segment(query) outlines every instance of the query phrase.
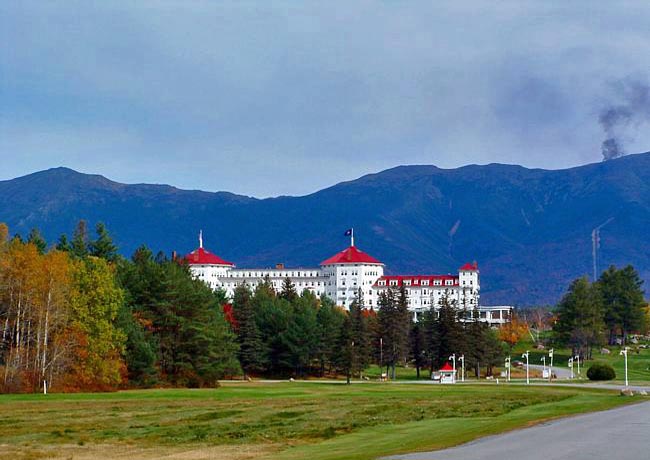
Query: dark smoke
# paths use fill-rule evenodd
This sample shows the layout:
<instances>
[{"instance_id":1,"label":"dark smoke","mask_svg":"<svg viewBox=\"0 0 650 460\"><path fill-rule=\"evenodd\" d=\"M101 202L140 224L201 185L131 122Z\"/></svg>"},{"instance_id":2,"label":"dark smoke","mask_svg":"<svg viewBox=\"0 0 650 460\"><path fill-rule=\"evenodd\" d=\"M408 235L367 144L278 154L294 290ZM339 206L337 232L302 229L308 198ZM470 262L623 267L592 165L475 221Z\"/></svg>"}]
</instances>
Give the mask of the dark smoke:
<instances>
[{"instance_id":1,"label":"dark smoke","mask_svg":"<svg viewBox=\"0 0 650 460\"><path fill-rule=\"evenodd\" d=\"M618 101L602 110L599 116L599 122L606 136L601 147L604 162L624 155L625 151L623 147L623 133L629 134L630 129L638 128L643 122L650 122L650 87L647 83L637 80L627 79L618 83L615 88Z\"/></svg>"}]
</instances>

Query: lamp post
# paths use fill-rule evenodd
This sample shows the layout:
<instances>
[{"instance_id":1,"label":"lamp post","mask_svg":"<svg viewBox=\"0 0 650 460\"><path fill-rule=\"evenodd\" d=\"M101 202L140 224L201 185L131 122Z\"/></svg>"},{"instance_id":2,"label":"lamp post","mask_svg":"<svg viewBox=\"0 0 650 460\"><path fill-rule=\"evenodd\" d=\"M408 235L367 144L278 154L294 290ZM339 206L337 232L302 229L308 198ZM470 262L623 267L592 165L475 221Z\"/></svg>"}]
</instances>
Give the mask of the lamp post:
<instances>
[{"instance_id":1,"label":"lamp post","mask_svg":"<svg viewBox=\"0 0 650 460\"><path fill-rule=\"evenodd\" d=\"M570 378L572 379L574 378L573 367L573 358L569 358L568 362L568 366L570 369Z\"/></svg>"},{"instance_id":2,"label":"lamp post","mask_svg":"<svg viewBox=\"0 0 650 460\"><path fill-rule=\"evenodd\" d=\"M542 356L540 360L541 361L543 362L543 378L546 371L546 357L544 356Z\"/></svg>"},{"instance_id":3,"label":"lamp post","mask_svg":"<svg viewBox=\"0 0 650 460\"><path fill-rule=\"evenodd\" d=\"M510 382L511 368L511 356L510 358L509 356L505 358L505 364L507 381Z\"/></svg>"},{"instance_id":4,"label":"lamp post","mask_svg":"<svg viewBox=\"0 0 650 460\"><path fill-rule=\"evenodd\" d=\"M575 362L577 362L577 378L580 378L580 358L579 354L574 357Z\"/></svg>"},{"instance_id":5,"label":"lamp post","mask_svg":"<svg viewBox=\"0 0 650 460\"><path fill-rule=\"evenodd\" d=\"M552 380L552 370L553 364L554 350L552 347L549 351L549 357L550 361L549 368L549 382L553 381Z\"/></svg>"},{"instance_id":6,"label":"lamp post","mask_svg":"<svg viewBox=\"0 0 650 460\"><path fill-rule=\"evenodd\" d=\"M465 359L464 354L459 357L459 361L461 362L461 381L464 382L465 380Z\"/></svg>"},{"instance_id":7,"label":"lamp post","mask_svg":"<svg viewBox=\"0 0 650 460\"><path fill-rule=\"evenodd\" d=\"M625 386L627 387L629 386L628 377L628 364L627 360L629 347L625 347L620 351L620 355L624 355L625 367Z\"/></svg>"},{"instance_id":8,"label":"lamp post","mask_svg":"<svg viewBox=\"0 0 650 460\"><path fill-rule=\"evenodd\" d=\"M380 378L383 377L383 338L380 338Z\"/></svg>"},{"instance_id":9,"label":"lamp post","mask_svg":"<svg viewBox=\"0 0 650 460\"><path fill-rule=\"evenodd\" d=\"M449 358L449 360L451 360L453 364L453 372L454 370L453 376L454 382L455 384L456 378L456 356L454 352Z\"/></svg>"},{"instance_id":10,"label":"lamp post","mask_svg":"<svg viewBox=\"0 0 650 460\"><path fill-rule=\"evenodd\" d=\"M522 358L525 358L526 360L526 383L529 384L529 351L527 350L526 352L522 354Z\"/></svg>"}]
</instances>

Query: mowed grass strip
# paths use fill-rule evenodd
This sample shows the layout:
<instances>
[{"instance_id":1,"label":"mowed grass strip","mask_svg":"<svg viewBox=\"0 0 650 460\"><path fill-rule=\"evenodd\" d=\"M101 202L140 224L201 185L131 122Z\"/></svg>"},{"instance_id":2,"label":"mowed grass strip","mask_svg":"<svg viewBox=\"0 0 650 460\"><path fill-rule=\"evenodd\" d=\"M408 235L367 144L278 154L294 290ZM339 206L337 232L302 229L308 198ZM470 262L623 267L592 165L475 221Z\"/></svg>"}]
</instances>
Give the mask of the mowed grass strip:
<instances>
[{"instance_id":1,"label":"mowed grass strip","mask_svg":"<svg viewBox=\"0 0 650 460\"><path fill-rule=\"evenodd\" d=\"M13 447L13 451L25 450L25 458L38 458L39 450L70 446L124 445L140 449L154 448L176 450L180 447L195 448L203 446L245 447L267 445L269 449L258 449L259 455L278 452L279 458L372 458L390 453L448 446L482 435L509 429L542 419L584 411L608 408L623 403L624 399L609 393L570 388L528 387L502 385L448 386L365 383L352 385L295 382L291 383L226 383L222 388L211 390L151 390L98 394L2 395L0 401L0 443Z\"/></svg>"}]
</instances>

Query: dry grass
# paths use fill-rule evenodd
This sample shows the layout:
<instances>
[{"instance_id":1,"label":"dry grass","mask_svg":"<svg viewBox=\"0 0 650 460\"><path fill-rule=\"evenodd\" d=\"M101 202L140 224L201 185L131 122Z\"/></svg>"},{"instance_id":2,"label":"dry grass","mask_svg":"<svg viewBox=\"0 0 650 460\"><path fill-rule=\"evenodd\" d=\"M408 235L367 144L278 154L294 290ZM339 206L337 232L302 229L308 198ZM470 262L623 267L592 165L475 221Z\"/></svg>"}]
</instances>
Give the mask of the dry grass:
<instances>
[{"instance_id":1,"label":"dry grass","mask_svg":"<svg viewBox=\"0 0 650 460\"><path fill-rule=\"evenodd\" d=\"M44 458L65 459L189 459L250 459L275 455L282 458L284 450L335 443L354 434L393 431L393 427L406 427L414 423L434 423L440 420L451 420L461 425L470 420L491 421L487 425L493 425L502 417L530 407L558 404L587 393L591 405L606 400L614 404L611 396L570 388L529 388L518 386L451 386L364 384L351 386L320 383L229 383L216 390L153 390L98 394L48 395L0 395L0 450L2 458L21 460ZM400 439L394 439L395 446L400 446ZM384 433L385 442L391 443Z\"/></svg>"}]
</instances>

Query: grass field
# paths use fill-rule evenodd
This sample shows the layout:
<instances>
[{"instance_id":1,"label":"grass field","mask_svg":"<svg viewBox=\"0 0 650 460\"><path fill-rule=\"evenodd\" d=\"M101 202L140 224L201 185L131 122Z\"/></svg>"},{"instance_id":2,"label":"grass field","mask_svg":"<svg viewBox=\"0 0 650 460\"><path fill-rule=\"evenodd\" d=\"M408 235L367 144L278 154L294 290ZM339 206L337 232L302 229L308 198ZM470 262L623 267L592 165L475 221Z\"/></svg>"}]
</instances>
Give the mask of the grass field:
<instances>
[{"instance_id":1,"label":"grass field","mask_svg":"<svg viewBox=\"0 0 650 460\"><path fill-rule=\"evenodd\" d=\"M367 384L297 383L226 383L222 388L211 390L148 390L98 394L0 395L0 450L5 457L14 459L59 458L200 459L370 459L393 453L446 447L486 435L523 426L550 418L587 411L611 408L630 401L614 393L576 388L481 385L449 386L368 383Z\"/></svg>"},{"instance_id":2,"label":"grass field","mask_svg":"<svg viewBox=\"0 0 650 460\"><path fill-rule=\"evenodd\" d=\"M628 357L628 376L631 384L639 384L641 385L650 383L650 349L639 349L636 345L631 345ZM621 383L625 380L624 365L624 357L619 355L621 347L616 346L612 347L608 346L606 348L610 350L610 354L600 354L599 349L594 351L593 360L581 364L581 373L583 378L586 379L586 372L590 365L597 361L606 363L612 366L616 372L616 378L615 382ZM525 342L517 345L516 351L513 351L513 360L517 359L520 360L521 352L530 349L530 364L540 364L540 356L547 356L548 351L533 350L533 344ZM571 354L570 350L564 349L555 349L554 356L554 366L568 369L567 361Z\"/></svg>"}]
</instances>

